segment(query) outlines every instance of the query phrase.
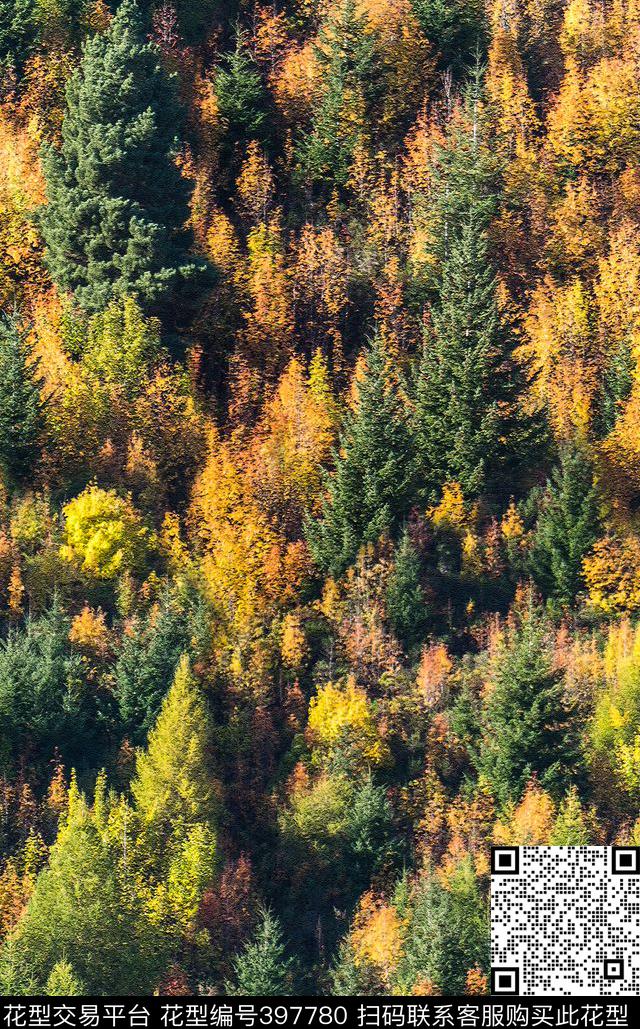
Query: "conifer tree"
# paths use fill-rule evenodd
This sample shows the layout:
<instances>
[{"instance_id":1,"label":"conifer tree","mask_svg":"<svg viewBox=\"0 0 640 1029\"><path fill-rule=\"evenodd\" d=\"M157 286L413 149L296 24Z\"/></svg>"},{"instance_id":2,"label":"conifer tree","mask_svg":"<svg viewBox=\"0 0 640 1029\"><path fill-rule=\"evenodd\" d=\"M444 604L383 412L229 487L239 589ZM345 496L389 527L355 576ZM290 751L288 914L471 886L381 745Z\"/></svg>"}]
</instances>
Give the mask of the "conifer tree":
<instances>
[{"instance_id":1,"label":"conifer tree","mask_svg":"<svg viewBox=\"0 0 640 1029\"><path fill-rule=\"evenodd\" d=\"M38 37L37 7L34 0L0 0L0 74L7 68L20 69L32 50Z\"/></svg>"},{"instance_id":2,"label":"conifer tree","mask_svg":"<svg viewBox=\"0 0 640 1029\"><path fill-rule=\"evenodd\" d=\"M63 997L68 996L82 996L85 991L83 985L79 981L75 975L72 966L68 961L62 959L55 964L48 978L45 989L45 995L52 997L59 996Z\"/></svg>"},{"instance_id":3,"label":"conifer tree","mask_svg":"<svg viewBox=\"0 0 640 1029\"><path fill-rule=\"evenodd\" d=\"M485 49L489 34L489 27L484 4L479 0L411 0L411 4L422 29L439 53L441 68L451 68L458 74L464 72L475 56Z\"/></svg>"},{"instance_id":4,"label":"conifer tree","mask_svg":"<svg viewBox=\"0 0 640 1029\"><path fill-rule=\"evenodd\" d=\"M309 520L306 527L307 537L315 560L334 574L340 575L355 558L362 545L376 542L384 532L395 530L407 513L412 497L413 470L412 441L405 408L398 383L391 374L383 343L376 337L366 352L366 366L357 387L356 409L347 417L335 457L335 472L328 478L322 518L316 521Z\"/></svg>"},{"instance_id":5,"label":"conifer tree","mask_svg":"<svg viewBox=\"0 0 640 1029\"><path fill-rule=\"evenodd\" d=\"M394 568L387 585L387 613L392 626L400 640L410 648L420 641L426 628L427 614L424 594L421 584L421 564L419 556L411 541L409 533L405 530L396 549Z\"/></svg>"},{"instance_id":6,"label":"conifer tree","mask_svg":"<svg viewBox=\"0 0 640 1029\"><path fill-rule=\"evenodd\" d=\"M581 804L577 790L573 786L562 801L552 833L549 839L549 844L553 846L583 846L592 845L597 842L592 836L589 823Z\"/></svg>"},{"instance_id":7,"label":"conifer tree","mask_svg":"<svg viewBox=\"0 0 640 1029\"><path fill-rule=\"evenodd\" d=\"M123 0L107 30L88 39L81 63L67 85L61 149L47 148L43 160L48 200L40 215L49 271L60 288L72 292L80 306L91 312L105 309L112 297L135 296L145 312L168 316L179 296L185 305L207 278L207 264L187 254L190 238L185 229L190 188L175 164L176 133L180 120L174 82L161 70L157 48L147 39L145 22L134 0Z\"/></svg>"},{"instance_id":8,"label":"conifer tree","mask_svg":"<svg viewBox=\"0 0 640 1029\"><path fill-rule=\"evenodd\" d=\"M560 457L560 464L553 471L542 501L542 506L535 529L530 557L530 570L538 585L549 595L563 603L572 603L582 584L582 561L600 534L600 521L599 500L594 481L591 463L582 446L574 444L564 448Z\"/></svg>"},{"instance_id":9,"label":"conifer tree","mask_svg":"<svg viewBox=\"0 0 640 1029\"><path fill-rule=\"evenodd\" d=\"M494 681L485 709L483 743L477 758L478 771L485 775L497 798L503 802L519 800L529 780L536 775L542 788L556 794L581 775L583 763L580 741L580 725L577 713L566 696L561 672L554 668L547 627L542 616L532 607L518 627L507 637L493 677Z\"/></svg>"},{"instance_id":10,"label":"conifer tree","mask_svg":"<svg viewBox=\"0 0 640 1029\"><path fill-rule=\"evenodd\" d=\"M163 700L167 693L174 676L180 658L187 648L192 634L189 629L186 615L169 596L164 596L148 618L136 621L128 634L124 636L115 667L115 690L124 732L132 743L138 745L144 742L158 715Z\"/></svg>"},{"instance_id":11,"label":"conifer tree","mask_svg":"<svg viewBox=\"0 0 640 1029\"><path fill-rule=\"evenodd\" d=\"M213 815L213 803L208 765L209 717L206 705L191 671L188 660L185 655L178 665L173 683L164 701L154 728L150 732L147 749L137 755L136 774L131 787L139 820L151 842L155 840L161 849L168 849L171 838L183 842L191 827L199 823L210 823Z\"/></svg>"},{"instance_id":12,"label":"conifer tree","mask_svg":"<svg viewBox=\"0 0 640 1029\"><path fill-rule=\"evenodd\" d=\"M366 32L366 18L358 8L357 0L342 0L341 4L330 11L319 33L315 54L321 70L322 86L322 97L316 110L310 131L301 142L298 155L301 176L307 182L332 187L343 187L347 183L356 149L365 142L367 111L374 97L374 41L372 35Z\"/></svg>"},{"instance_id":13,"label":"conifer tree","mask_svg":"<svg viewBox=\"0 0 640 1029\"><path fill-rule=\"evenodd\" d=\"M241 996L286 996L291 993L292 983L293 961L285 956L286 952L279 921L266 909L262 913L261 922L253 939L238 956L234 962L235 982L227 986L227 992L232 995Z\"/></svg>"},{"instance_id":14,"label":"conifer tree","mask_svg":"<svg viewBox=\"0 0 640 1029\"><path fill-rule=\"evenodd\" d=\"M227 133L228 142L234 144L262 137L266 119L266 96L259 69L252 57L245 34L240 29L237 34L235 48L228 54L217 72L215 85L219 114Z\"/></svg>"},{"instance_id":15,"label":"conifer tree","mask_svg":"<svg viewBox=\"0 0 640 1029\"><path fill-rule=\"evenodd\" d=\"M13 937L13 962L23 978L32 977L39 993L44 993L51 976L58 981L60 970L54 972L62 954L89 994L123 995L152 992L163 964L162 940L152 938L150 926L133 894L124 890L114 855L99 833L96 823L83 798L77 795L72 800L68 816L51 851L49 864L40 874L27 909Z\"/></svg>"},{"instance_id":16,"label":"conifer tree","mask_svg":"<svg viewBox=\"0 0 640 1029\"><path fill-rule=\"evenodd\" d=\"M421 486L427 499L435 499L445 481L459 481L466 499L503 494L527 460L531 460L541 430L537 419L524 412L521 401L526 387L526 376L514 358L515 340L500 315L497 293L498 284L490 253L487 230L496 202L486 144L482 139L483 123L479 106L479 72L467 92L468 115L462 127L457 128L453 148L447 153L436 208L440 237L439 254L442 264L436 300L431 309L433 332L427 332L417 372L415 399L415 428Z\"/></svg>"},{"instance_id":17,"label":"conifer tree","mask_svg":"<svg viewBox=\"0 0 640 1029\"><path fill-rule=\"evenodd\" d=\"M412 898L405 941L405 950L397 973L404 992L410 992L416 983L429 981L444 994L463 994L466 971L475 965L482 967L488 965L486 916L470 858L465 858L454 871L446 889L428 869L419 883Z\"/></svg>"},{"instance_id":18,"label":"conifer tree","mask_svg":"<svg viewBox=\"0 0 640 1029\"><path fill-rule=\"evenodd\" d=\"M58 748L67 760L84 761L89 753L94 761L98 718L106 716L107 710L100 711L100 702L94 689L89 688L81 655L73 652L68 640L69 622L56 603L51 610L38 618L29 619L25 628L14 628L0 644L0 762L15 759L28 748L32 748L40 760L49 761Z\"/></svg>"},{"instance_id":19,"label":"conifer tree","mask_svg":"<svg viewBox=\"0 0 640 1029\"><path fill-rule=\"evenodd\" d=\"M38 374L38 364L34 359L24 334L15 319L0 318L0 469L9 485L14 486L29 478L39 454L44 439L44 402L42 396L42 382Z\"/></svg>"}]
</instances>

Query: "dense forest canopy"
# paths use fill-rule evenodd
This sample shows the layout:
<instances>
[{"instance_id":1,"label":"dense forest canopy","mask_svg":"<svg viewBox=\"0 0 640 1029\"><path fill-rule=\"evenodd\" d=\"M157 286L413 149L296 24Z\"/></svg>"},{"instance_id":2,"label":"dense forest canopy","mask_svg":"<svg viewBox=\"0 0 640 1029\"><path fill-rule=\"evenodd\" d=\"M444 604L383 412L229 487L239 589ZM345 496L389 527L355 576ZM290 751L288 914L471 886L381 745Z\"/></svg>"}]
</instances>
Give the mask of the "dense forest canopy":
<instances>
[{"instance_id":1,"label":"dense forest canopy","mask_svg":"<svg viewBox=\"0 0 640 1029\"><path fill-rule=\"evenodd\" d=\"M0 992L4 994L487 993L489 844L640 844L640 4L626 0L0 0L0 797Z\"/></svg>"}]
</instances>

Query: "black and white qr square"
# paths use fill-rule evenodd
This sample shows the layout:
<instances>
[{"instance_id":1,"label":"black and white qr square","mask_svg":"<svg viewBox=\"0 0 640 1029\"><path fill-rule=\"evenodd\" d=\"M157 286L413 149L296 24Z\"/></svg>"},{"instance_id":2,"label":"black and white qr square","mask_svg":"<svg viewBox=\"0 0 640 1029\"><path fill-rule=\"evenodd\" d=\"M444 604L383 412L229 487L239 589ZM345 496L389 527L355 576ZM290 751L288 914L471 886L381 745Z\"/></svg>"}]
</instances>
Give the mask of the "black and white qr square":
<instances>
[{"instance_id":1,"label":"black and white qr square","mask_svg":"<svg viewBox=\"0 0 640 1029\"><path fill-rule=\"evenodd\" d=\"M491 994L498 995L517 995L519 991L519 968L508 968L492 968L491 973Z\"/></svg>"},{"instance_id":2,"label":"black and white qr square","mask_svg":"<svg viewBox=\"0 0 640 1029\"><path fill-rule=\"evenodd\" d=\"M519 847L500 847L494 846L491 850L491 872L496 875L501 874L506 874L515 875L519 874Z\"/></svg>"},{"instance_id":3,"label":"black and white qr square","mask_svg":"<svg viewBox=\"0 0 640 1029\"><path fill-rule=\"evenodd\" d=\"M509 993L512 986L520 996L595 996L640 995L640 847L523 847L493 847L491 861L491 993Z\"/></svg>"},{"instance_id":4,"label":"black and white qr square","mask_svg":"<svg viewBox=\"0 0 640 1029\"><path fill-rule=\"evenodd\" d=\"M640 874L640 848L634 847L625 847L615 846L611 848L612 854L612 860L611 865L613 874L624 875L636 875Z\"/></svg>"}]
</instances>

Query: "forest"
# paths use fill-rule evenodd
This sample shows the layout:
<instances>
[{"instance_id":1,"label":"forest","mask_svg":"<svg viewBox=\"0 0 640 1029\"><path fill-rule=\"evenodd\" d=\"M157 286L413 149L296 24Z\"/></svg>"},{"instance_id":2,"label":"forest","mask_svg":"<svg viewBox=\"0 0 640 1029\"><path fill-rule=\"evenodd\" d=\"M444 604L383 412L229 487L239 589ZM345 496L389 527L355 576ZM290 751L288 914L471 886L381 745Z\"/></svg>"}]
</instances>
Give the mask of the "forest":
<instances>
[{"instance_id":1,"label":"forest","mask_svg":"<svg viewBox=\"0 0 640 1029\"><path fill-rule=\"evenodd\" d=\"M480 995L488 992L490 845L640 844L640 1L627 0L0 0L0 848L0 995Z\"/></svg>"}]
</instances>

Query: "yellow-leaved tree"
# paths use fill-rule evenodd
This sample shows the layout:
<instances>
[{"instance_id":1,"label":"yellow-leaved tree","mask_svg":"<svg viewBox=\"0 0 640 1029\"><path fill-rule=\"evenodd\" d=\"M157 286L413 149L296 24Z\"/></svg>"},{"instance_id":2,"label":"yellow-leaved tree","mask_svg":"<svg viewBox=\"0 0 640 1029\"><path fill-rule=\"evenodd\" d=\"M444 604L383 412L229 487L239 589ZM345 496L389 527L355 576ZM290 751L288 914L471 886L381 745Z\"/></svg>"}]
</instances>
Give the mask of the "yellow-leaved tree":
<instances>
[{"instance_id":1,"label":"yellow-leaved tree","mask_svg":"<svg viewBox=\"0 0 640 1029\"><path fill-rule=\"evenodd\" d=\"M105 490L93 484L64 506L64 542L59 551L63 559L76 563L82 571L97 579L114 579L126 571L140 570L152 544L152 535L144 525L128 498L119 496L114 490Z\"/></svg>"},{"instance_id":2,"label":"yellow-leaved tree","mask_svg":"<svg viewBox=\"0 0 640 1029\"><path fill-rule=\"evenodd\" d=\"M359 763L375 767L390 762L389 750L377 724L373 707L364 690L358 687L353 679L349 679L345 684L326 683L310 701L307 731L307 737L317 758L322 762L331 761L339 751L345 751L356 757Z\"/></svg>"},{"instance_id":3,"label":"yellow-leaved tree","mask_svg":"<svg viewBox=\"0 0 640 1029\"><path fill-rule=\"evenodd\" d=\"M149 917L167 928L177 926L184 934L193 931L203 892L214 878L217 862L215 822L218 807L211 771L211 725L206 703L185 654L179 662L174 679L149 737L147 748L137 754L135 775L131 787L134 800L135 849L133 857L142 880Z\"/></svg>"}]
</instances>

